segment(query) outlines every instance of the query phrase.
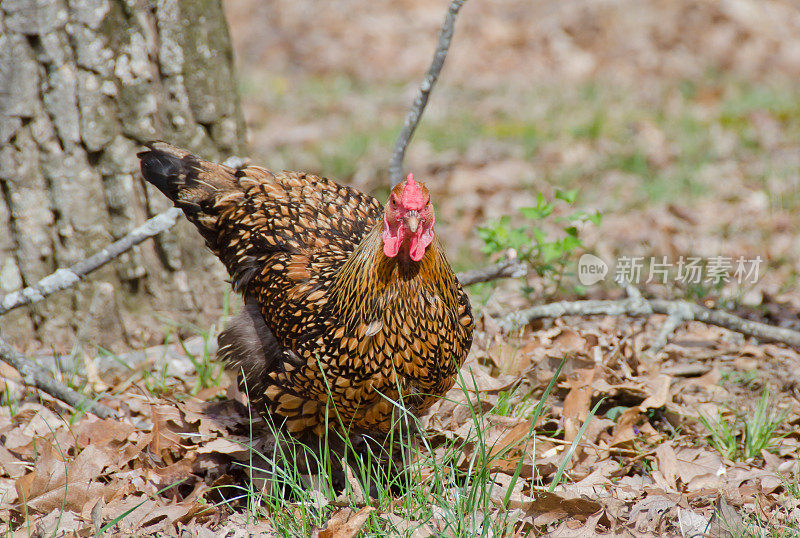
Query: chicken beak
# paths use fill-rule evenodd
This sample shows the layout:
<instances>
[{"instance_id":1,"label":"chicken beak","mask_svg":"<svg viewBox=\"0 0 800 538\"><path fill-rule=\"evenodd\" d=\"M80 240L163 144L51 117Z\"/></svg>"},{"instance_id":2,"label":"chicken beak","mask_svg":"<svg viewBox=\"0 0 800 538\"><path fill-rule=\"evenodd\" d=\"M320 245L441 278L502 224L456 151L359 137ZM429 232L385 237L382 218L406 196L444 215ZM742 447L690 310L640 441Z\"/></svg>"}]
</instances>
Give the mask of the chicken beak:
<instances>
[{"instance_id":1,"label":"chicken beak","mask_svg":"<svg viewBox=\"0 0 800 538\"><path fill-rule=\"evenodd\" d=\"M405 222L407 227L412 234L416 233L419 223L419 216L417 211L410 211L405 214Z\"/></svg>"}]
</instances>

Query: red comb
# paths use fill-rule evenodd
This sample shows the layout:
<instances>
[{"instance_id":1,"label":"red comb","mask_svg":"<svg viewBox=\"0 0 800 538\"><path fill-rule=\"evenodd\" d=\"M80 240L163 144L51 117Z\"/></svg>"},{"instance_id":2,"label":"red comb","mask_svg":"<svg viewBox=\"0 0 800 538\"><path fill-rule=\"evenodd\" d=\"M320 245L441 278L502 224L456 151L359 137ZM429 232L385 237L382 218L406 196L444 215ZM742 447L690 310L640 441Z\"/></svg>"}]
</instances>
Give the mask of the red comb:
<instances>
[{"instance_id":1,"label":"red comb","mask_svg":"<svg viewBox=\"0 0 800 538\"><path fill-rule=\"evenodd\" d=\"M409 173L405 182L401 200L402 205L409 210L421 210L426 206L427 200L419 184L415 182L413 174Z\"/></svg>"}]
</instances>

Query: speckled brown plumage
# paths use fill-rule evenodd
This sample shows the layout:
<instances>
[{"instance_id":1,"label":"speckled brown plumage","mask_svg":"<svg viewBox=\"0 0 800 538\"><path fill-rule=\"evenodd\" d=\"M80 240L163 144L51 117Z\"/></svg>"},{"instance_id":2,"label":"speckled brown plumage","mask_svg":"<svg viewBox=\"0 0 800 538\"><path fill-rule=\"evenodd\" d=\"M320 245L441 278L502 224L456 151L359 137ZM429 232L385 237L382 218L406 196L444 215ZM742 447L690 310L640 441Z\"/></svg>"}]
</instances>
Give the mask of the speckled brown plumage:
<instances>
[{"instance_id":1,"label":"speckled brown plumage","mask_svg":"<svg viewBox=\"0 0 800 538\"><path fill-rule=\"evenodd\" d=\"M290 172L274 173L258 167L235 169L200 160L188 152L156 142L141 154L143 176L168 196L198 228L209 246L230 271L233 287L244 295L245 308L220 336L220 354L232 368L242 371L250 400L273 416L285 417L288 431L322 433L326 425L342 423L353 430L385 433L391 429L392 400L402 399L407 407L418 413L450 389L471 345L473 320L469 303L436 238L417 263L404 252L394 257L383 255L381 237L384 209L375 198L322 177Z\"/></svg>"}]
</instances>

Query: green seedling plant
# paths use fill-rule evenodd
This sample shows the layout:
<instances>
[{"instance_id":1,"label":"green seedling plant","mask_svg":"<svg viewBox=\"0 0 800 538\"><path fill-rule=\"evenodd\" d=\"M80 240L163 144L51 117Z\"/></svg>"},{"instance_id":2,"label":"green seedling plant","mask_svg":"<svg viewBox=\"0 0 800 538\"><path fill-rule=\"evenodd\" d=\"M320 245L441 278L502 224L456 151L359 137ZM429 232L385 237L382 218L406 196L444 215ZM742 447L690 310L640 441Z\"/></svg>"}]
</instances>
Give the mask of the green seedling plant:
<instances>
[{"instance_id":1,"label":"green seedling plant","mask_svg":"<svg viewBox=\"0 0 800 538\"><path fill-rule=\"evenodd\" d=\"M769 390L765 387L752 413L736 413L732 424L728 422L719 410L717 417L709 417L701 413L698 418L700 422L708 432L711 444L725 457L731 460L745 460L759 456L762 450L769 450L781 436L775 434L786 417L786 413L778 414L771 411L769 400Z\"/></svg>"},{"instance_id":2,"label":"green seedling plant","mask_svg":"<svg viewBox=\"0 0 800 538\"><path fill-rule=\"evenodd\" d=\"M197 375L194 385L190 392L192 395L196 395L202 389L219 386L224 368L223 364L215 359L211 349L211 344L216 338L216 334L214 325L209 331L198 331L203 341L203 349L201 354L197 356L189 351L183 339L178 340L184 352L194 367Z\"/></svg>"},{"instance_id":3,"label":"green seedling plant","mask_svg":"<svg viewBox=\"0 0 800 538\"><path fill-rule=\"evenodd\" d=\"M746 458L750 458L759 455L763 449L768 449L774 442L780 436L776 436L776 431L786 417L786 413L776 414L772 412L769 403L769 389L765 388L755 408L754 412L750 418L742 417L744 424L744 453Z\"/></svg>"},{"instance_id":4,"label":"green seedling plant","mask_svg":"<svg viewBox=\"0 0 800 538\"><path fill-rule=\"evenodd\" d=\"M562 291L564 278L571 274L568 268L574 265L575 254L583 245L580 236L580 227L587 222L598 226L602 218L599 212L590 213L573 209L578 193L577 189L571 190L556 190L554 200L548 200L542 193L538 194L536 205L522 208L519 211L526 224L517 226L513 222L511 216L505 215L478 228L478 233L484 243L483 252L491 255L500 253L507 254L513 251L518 259L526 264L545 280L548 285L545 295L551 297ZM566 214L557 217L554 213L558 205L566 205L568 209ZM524 286L523 291L531 293L532 289ZM576 285L573 291L582 292L581 288ZM555 234L549 231L554 227L558 230Z\"/></svg>"},{"instance_id":5,"label":"green seedling plant","mask_svg":"<svg viewBox=\"0 0 800 538\"><path fill-rule=\"evenodd\" d=\"M170 385L169 381L170 377L168 371L168 366L165 362L159 371L157 370L153 372L146 370L142 371L142 379L144 386L148 393L154 396L162 396L170 392Z\"/></svg>"},{"instance_id":6,"label":"green seedling plant","mask_svg":"<svg viewBox=\"0 0 800 538\"><path fill-rule=\"evenodd\" d=\"M212 345L217 337L217 330L214 324L207 330L191 323L178 323L164 317L160 318L165 324L165 347L175 338L194 368L197 375L193 386L189 391L190 395L195 395L202 389L219 386L224 368L223 363L216 360L215 355L212 351ZM203 343L203 351L199 354L192 353L186 345L185 339L181 338L179 330L187 330L194 335L200 336ZM230 294L226 293L223 297L222 314L223 320L230 315ZM165 368L161 377L166 379L167 372Z\"/></svg>"},{"instance_id":7,"label":"green seedling plant","mask_svg":"<svg viewBox=\"0 0 800 538\"><path fill-rule=\"evenodd\" d=\"M490 413L496 415L517 418L531 419L541 414L540 410L537 411L540 402L532 398L531 399L532 391L523 391L520 387L518 387L498 393L498 398L497 403Z\"/></svg>"}]
</instances>

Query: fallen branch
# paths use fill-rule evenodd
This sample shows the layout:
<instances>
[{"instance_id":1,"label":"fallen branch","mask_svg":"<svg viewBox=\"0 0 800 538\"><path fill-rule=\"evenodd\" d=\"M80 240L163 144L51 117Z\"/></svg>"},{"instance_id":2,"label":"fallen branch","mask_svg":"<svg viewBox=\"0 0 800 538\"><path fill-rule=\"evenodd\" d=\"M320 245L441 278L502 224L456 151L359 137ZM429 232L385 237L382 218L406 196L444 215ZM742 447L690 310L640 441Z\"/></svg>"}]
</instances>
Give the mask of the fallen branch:
<instances>
[{"instance_id":1,"label":"fallen branch","mask_svg":"<svg viewBox=\"0 0 800 538\"><path fill-rule=\"evenodd\" d=\"M649 348L654 352L658 352L666 345L671 334L684 323L693 319L694 315L692 309L687 307L692 303L680 302L676 302L673 306L672 310L668 315L655 339Z\"/></svg>"},{"instance_id":2,"label":"fallen branch","mask_svg":"<svg viewBox=\"0 0 800 538\"><path fill-rule=\"evenodd\" d=\"M78 262L68 268L62 268L49 275L33 285L6 295L0 301L0 315L19 307L38 302L54 292L69 288L76 284L85 276L103 266L107 263L138 244L173 227L182 211L176 208L172 208L153 217L127 235L86 259Z\"/></svg>"},{"instance_id":3,"label":"fallen branch","mask_svg":"<svg viewBox=\"0 0 800 538\"><path fill-rule=\"evenodd\" d=\"M519 261L514 260L512 261L507 261L490 266L458 273L457 277L463 287L483 282L504 278L513 278L525 276L527 273L527 266Z\"/></svg>"},{"instance_id":4,"label":"fallen branch","mask_svg":"<svg viewBox=\"0 0 800 538\"><path fill-rule=\"evenodd\" d=\"M401 181L403 175L402 170L406 149L418 125L427 103L431 92L437 81L453 37L455 21L459 11L466 0L453 0L450 5L444 22L438 34L438 44L430 66L420 86L412 106L405 119L403 127L396 141L389 165L390 183L395 184Z\"/></svg>"},{"instance_id":5,"label":"fallen branch","mask_svg":"<svg viewBox=\"0 0 800 538\"><path fill-rule=\"evenodd\" d=\"M114 410L102 404L90 400L85 396L65 386L49 375L47 371L30 359L19 353L4 340L0 337L0 359L7 363L16 369L22 377L22 384L37 388L77 409L88 411L102 418L110 418L117 415Z\"/></svg>"},{"instance_id":6,"label":"fallen branch","mask_svg":"<svg viewBox=\"0 0 800 538\"><path fill-rule=\"evenodd\" d=\"M534 319L555 318L566 316L587 316L598 315L647 317L657 313L673 317L673 323L680 318L680 323L688 321L696 321L720 327L762 340L783 343L800 349L800 332L744 319L722 311L709 309L686 301L650 300L635 296L625 300L589 300L569 302L564 301L538 306L512 313L502 320L501 327L506 330L515 330L526 325ZM662 330L664 342L675 327ZM661 334L655 343L660 344Z\"/></svg>"}]
</instances>

